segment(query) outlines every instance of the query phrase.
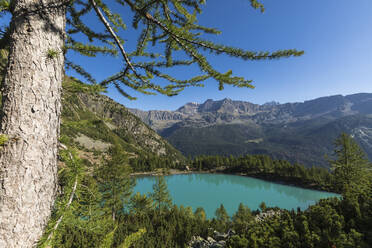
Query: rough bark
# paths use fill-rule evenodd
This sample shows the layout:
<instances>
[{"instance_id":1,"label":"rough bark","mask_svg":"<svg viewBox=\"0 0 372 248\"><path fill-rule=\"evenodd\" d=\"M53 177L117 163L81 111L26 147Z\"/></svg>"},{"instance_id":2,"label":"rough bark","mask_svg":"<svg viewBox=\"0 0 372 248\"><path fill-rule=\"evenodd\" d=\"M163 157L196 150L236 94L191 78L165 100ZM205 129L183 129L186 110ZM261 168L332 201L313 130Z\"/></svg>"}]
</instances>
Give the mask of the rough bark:
<instances>
[{"instance_id":1,"label":"rough bark","mask_svg":"<svg viewBox=\"0 0 372 248\"><path fill-rule=\"evenodd\" d=\"M11 39L9 59L5 79L3 93L3 114L1 124L1 132L9 137L9 142L0 150L0 247L17 248L33 247L41 236L44 228L51 214L57 186L57 149L60 119L61 91L61 84L63 77L64 56L63 51L65 23L65 8L62 0L13 0L12 5Z\"/></svg>"}]
</instances>

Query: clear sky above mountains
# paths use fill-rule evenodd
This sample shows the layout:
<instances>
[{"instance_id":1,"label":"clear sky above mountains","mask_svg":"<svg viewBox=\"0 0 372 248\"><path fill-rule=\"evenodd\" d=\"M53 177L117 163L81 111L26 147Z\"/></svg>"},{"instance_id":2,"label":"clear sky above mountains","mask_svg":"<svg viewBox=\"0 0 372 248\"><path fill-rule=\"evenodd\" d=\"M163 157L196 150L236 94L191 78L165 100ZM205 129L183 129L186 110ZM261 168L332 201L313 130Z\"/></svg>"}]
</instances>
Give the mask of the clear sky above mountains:
<instances>
[{"instance_id":1,"label":"clear sky above mountains","mask_svg":"<svg viewBox=\"0 0 372 248\"><path fill-rule=\"evenodd\" d=\"M310 1L288 0L263 0L267 11L263 14L250 8L248 0L208 0L203 12L198 18L201 24L217 28L223 32L220 36L212 37L213 41L250 50L265 50L272 51L282 49L292 49L305 50L305 54L301 57L269 61L249 62L222 56L210 56L212 64L222 71L232 70L234 75L243 76L247 79L253 79L255 89L245 89L226 86L224 91L218 91L217 83L212 80L205 81L205 88L187 88L178 96L173 97L159 96L148 96L130 92L139 98L134 102L124 98L113 89L109 89L108 95L128 107L147 110L152 109L164 109L173 110L188 102L203 102L209 98L217 100L227 97L236 100L242 100L261 104L269 101L290 102L309 100L318 97L339 94L343 95L364 92L372 93L372 0L366 0L351 1L345 0L314 0ZM103 79L119 70L122 66L120 58L100 57L96 59L86 58L69 53L68 56L81 64L99 80ZM198 70L193 67L182 67L177 70L173 70L174 75L185 78ZM133 32L123 32L123 36L127 37L128 46L137 39ZM68 73L77 77L75 73Z\"/></svg>"},{"instance_id":2,"label":"clear sky above mountains","mask_svg":"<svg viewBox=\"0 0 372 248\"><path fill-rule=\"evenodd\" d=\"M224 91L218 91L216 83L211 80L206 82L206 88L188 88L178 96L170 98L163 96L140 96L138 100L132 101L123 99L116 93L110 91L109 96L129 107L144 109L175 109L187 102L204 102L208 97L216 100L228 97L232 99L261 103L274 100L282 103L308 100L323 96L339 94L349 94L363 92L372 92L372 0L349 1L345 0L315 0L309 1L287 0L263 0L267 11L263 14L250 8L247 0L208 0L203 14L199 16L200 23L220 29L223 33L214 39L217 42L254 50L271 50L297 48L305 50L305 54L301 57L270 61L248 62L223 56L211 58L213 63L218 68L232 69L234 74L243 76L254 81L255 89L245 89L230 87L226 87ZM182 68L176 75L188 75L194 68Z\"/></svg>"}]
</instances>

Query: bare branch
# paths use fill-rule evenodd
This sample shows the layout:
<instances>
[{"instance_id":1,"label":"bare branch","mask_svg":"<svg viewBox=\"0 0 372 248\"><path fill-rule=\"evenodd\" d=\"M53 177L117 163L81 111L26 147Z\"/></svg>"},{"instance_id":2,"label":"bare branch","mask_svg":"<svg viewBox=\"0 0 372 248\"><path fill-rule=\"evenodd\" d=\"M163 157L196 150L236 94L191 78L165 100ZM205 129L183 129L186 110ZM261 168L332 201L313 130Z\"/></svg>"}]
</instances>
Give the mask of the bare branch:
<instances>
[{"instance_id":1,"label":"bare branch","mask_svg":"<svg viewBox=\"0 0 372 248\"><path fill-rule=\"evenodd\" d=\"M111 35L115 41L120 50L123 57L127 64L127 68L124 70L125 74L121 75L124 76L128 70L127 71L128 66L133 72L136 76L138 78L143 82L146 83L142 78L137 72L133 66L127 54L118 37L111 27L109 23L104 16L94 0L90 0L91 3L97 15L105 26L108 31Z\"/></svg>"},{"instance_id":2,"label":"bare branch","mask_svg":"<svg viewBox=\"0 0 372 248\"><path fill-rule=\"evenodd\" d=\"M69 198L68 204L67 202L65 209L68 209L70 206L72 202L75 195L76 190L77 188L78 180L78 176L76 176L73 188ZM60 223L62 222L64 215L61 215L57 221L54 227L53 226L53 231L48 235L47 240L48 242L51 239L54 233L54 231L56 231ZM74 161L71 152L69 152L70 159L73 161Z\"/></svg>"}]
</instances>

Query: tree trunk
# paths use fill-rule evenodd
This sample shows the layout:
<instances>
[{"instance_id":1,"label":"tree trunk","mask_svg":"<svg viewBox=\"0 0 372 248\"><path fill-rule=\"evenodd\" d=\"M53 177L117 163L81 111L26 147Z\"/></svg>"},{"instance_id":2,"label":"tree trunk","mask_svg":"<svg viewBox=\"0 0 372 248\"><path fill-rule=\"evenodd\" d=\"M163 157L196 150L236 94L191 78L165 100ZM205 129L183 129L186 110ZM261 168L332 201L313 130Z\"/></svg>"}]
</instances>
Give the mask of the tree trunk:
<instances>
[{"instance_id":1,"label":"tree trunk","mask_svg":"<svg viewBox=\"0 0 372 248\"><path fill-rule=\"evenodd\" d=\"M3 114L1 122L1 133L7 135L9 140L6 145L1 148L0 155L0 247L12 248L31 247L38 241L51 214L57 186L57 150L60 119L61 95L61 84L64 74L64 55L63 51L65 26L65 7L62 0L13 0L12 4L11 39L9 59L6 72L3 93Z\"/></svg>"}]
</instances>

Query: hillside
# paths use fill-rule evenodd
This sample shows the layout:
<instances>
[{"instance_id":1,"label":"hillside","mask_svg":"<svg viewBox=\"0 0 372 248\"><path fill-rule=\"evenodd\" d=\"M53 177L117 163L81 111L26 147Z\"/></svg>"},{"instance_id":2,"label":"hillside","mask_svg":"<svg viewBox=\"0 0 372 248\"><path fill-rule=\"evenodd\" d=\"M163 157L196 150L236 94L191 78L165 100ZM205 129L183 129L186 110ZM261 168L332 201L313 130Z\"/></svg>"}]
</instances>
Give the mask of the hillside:
<instances>
[{"instance_id":1,"label":"hillside","mask_svg":"<svg viewBox=\"0 0 372 248\"><path fill-rule=\"evenodd\" d=\"M240 101L234 101L228 98L218 101L208 100L201 104L189 102L175 111L142 111L134 109L129 110L139 117L186 155L212 154L237 155L250 153L255 154L268 154L277 159L286 159L292 162L299 162L309 166L314 165L327 166L323 156L332 154L333 146L332 141L342 132L347 132L354 136L358 142L372 160L372 94L363 93L345 96L339 95L319 98L301 103L292 103L280 104L273 102L261 105Z\"/></svg>"},{"instance_id":2,"label":"hillside","mask_svg":"<svg viewBox=\"0 0 372 248\"><path fill-rule=\"evenodd\" d=\"M119 145L128 155L128 157L134 159L139 158L143 160L152 159L175 161L180 161L184 159L182 155L160 136L125 108L108 97L101 94L94 87L86 85L74 79L66 78L63 84L63 89L61 133L61 143L75 144L80 149L80 155L91 163L98 161L106 156L107 150L114 145ZM151 168L142 168L146 170Z\"/></svg>"}]
</instances>

